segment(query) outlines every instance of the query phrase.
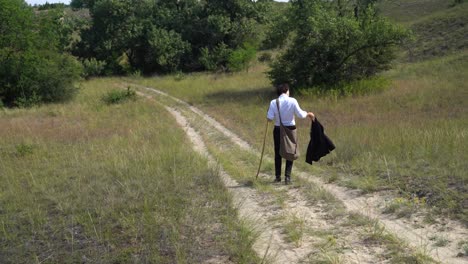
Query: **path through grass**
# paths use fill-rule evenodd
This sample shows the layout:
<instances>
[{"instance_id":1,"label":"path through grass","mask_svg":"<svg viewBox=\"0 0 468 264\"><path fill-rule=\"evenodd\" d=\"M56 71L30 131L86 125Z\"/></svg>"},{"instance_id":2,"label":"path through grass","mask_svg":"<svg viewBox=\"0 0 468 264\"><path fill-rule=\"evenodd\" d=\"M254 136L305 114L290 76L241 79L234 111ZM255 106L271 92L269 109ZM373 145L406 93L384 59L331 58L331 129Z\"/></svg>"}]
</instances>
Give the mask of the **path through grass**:
<instances>
[{"instance_id":1,"label":"path through grass","mask_svg":"<svg viewBox=\"0 0 468 264\"><path fill-rule=\"evenodd\" d=\"M466 138L468 126L468 109L465 103L468 99L466 72L468 54L465 52L457 55L414 64L404 64L384 75L392 81L391 87L380 93L354 97L317 96L305 94L295 94L303 108L314 112L326 128L326 132L334 141L338 147L334 153L315 165L329 168L333 167L340 174L333 174L334 180L341 184L368 192L387 189L398 190L403 197L425 197L424 201L429 207L466 223L468 212L466 206L468 192L466 188L467 174L468 147ZM261 147L265 119L268 103L275 95L263 73L267 69L258 64L251 72L228 75L188 75L181 79L172 77L141 79L131 80L158 88L199 107L245 139L257 149ZM304 154L308 139L308 123L300 120L298 124L301 150ZM272 146L271 133L268 133L267 154L272 155ZM321 171L313 167L301 166L310 170Z\"/></svg>"},{"instance_id":2,"label":"path through grass","mask_svg":"<svg viewBox=\"0 0 468 264\"><path fill-rule=\"evenodd\" d=\"M83 88L75 101L64 105L59 104L24 110L7 110L0 113L0 256L1 263L38 263L42 262L59 263L89 262L98 263L198 263L212 261L220 263L258 263L257 257L251 248L254 238L253 232L237 219L237 211L231 205L231 199L216 172L208 168L206 160L192 150L182 129L178 128L170 115L161 107L143 98L133 102L109 106L100 100L103 94L115 87L107 80L94 80L83 84Z\"/></svg>"}]
</instances>

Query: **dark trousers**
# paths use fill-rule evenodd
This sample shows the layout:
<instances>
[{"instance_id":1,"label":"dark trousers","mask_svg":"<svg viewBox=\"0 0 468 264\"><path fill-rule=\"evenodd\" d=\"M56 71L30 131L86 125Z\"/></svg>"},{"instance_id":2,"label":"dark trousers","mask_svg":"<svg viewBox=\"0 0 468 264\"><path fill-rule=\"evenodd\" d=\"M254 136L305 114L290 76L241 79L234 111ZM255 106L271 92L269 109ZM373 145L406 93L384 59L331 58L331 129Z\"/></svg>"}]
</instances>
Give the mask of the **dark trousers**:
<instances>
[{"instance_id":1,"label":"dark trousers","mask_svg":"<svg viewBox=\"0 0 468 264\"><path fill-rule=\"evenodd\" d=\"M281 178L282 157L280 155L280 128L279 126L275 126L273 132L274 143L275 157L275 174L277 179ZM286 160L285 176L286 178L290 178L293 165L293 161ZM288 128L292 130L296 129L296 127L294 126L285 126Z\"/></svg>"}]
</instances>

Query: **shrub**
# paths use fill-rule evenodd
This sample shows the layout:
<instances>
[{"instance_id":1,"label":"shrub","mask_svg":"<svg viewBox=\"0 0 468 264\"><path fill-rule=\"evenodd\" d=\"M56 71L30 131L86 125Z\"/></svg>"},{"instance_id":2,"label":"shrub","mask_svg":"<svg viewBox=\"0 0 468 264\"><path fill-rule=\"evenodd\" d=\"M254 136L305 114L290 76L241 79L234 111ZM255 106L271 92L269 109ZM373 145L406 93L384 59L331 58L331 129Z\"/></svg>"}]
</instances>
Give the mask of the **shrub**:
<instances>
[{"instance_id":1,"label":"shrub","mask_svg":"<svg viewBox=\"0 0 468 264\"><path fill-rule=\"evenodd\" d=\"M3 30L0 36L0 97L6 105L15 106L28 106L42 102L56 102L70 99L75 93L74 81L78 80L82 69L80 63L72 56L58 53L58 46L57 34L53 33L55 29L50 17L37 18L30 7L23 1L0 1L0 26Z\"/></svg>"},{"instance_id":2,"label":"shrub","mask_svg":"<svg viewBox=\"0 0 468 264\"><path fill-rule=\"evenodd\" d=\"M0 61L3 67L0 66L0 88L0 96L4 97L5 104L17 106L30 106L42 102L46 103L63 101L71 99L77 90L74 85L74 81L78 80L82 69L80 63L74 58L68 55L59 54L55 52L47 51L41 51L32 49L21 53L10 54L10 58L6 59L0 55Z\"/></svg>"},{"instance_id":3,"label":"shrub","mask_svg":"<svg viewBox=\"0 0 468 264\"><path fill-rule=\"evenodd\" d=\"M274 84L286 82L290 83L295 87L308 87L325 85L329 87L337 83L354 81L370 77L381 71L388 69L392 60L395 56L395 47L408 37L408 32L401 27L393 24L378 16L371 5L361 11L358 17L351 11L345 12L326 5L320 1L294 1L291 6L294 19L291 23L296 34L290 46L273 64L269 75Z\"/></svg>"},{"instance_id":4,"label":"shrub","mask_svg":"<svg viewBox=\"0 0 468 264\"><path fill-rule=\"evenodd\" d=\"M127 87L127 90L112 90L103 96L102 99L105 103L109 105L112 104L117 104L122 103L129 100L136 100L137 97L136 92L129 87Z\"/></svg>"},{"instance_id":5,"label":"shrub","mask_svg":"<svg viewBox=\"0 0 468 264\"><path fill-rule=\"evenodd\" d=\"M226 44L222 43L211 50L210 51L207 47L201 48L201 54L199 60L200 63L206 70L213 71L221 69L224 70L227 64L232 51Z\"/></svg>"},{"instance_id":6,"label":"shrub","mask_svg":"<svg viewBox=\"0 0 468 264\"><path fill-rule=\"evenodd\" d=\"M268 52L264 52L266 53L263 53L259 56L258 61L264 63L268 63L272 61L272 54Z\"/></svg>"},{"instance_id":7,"label":"shrub","mask_svg":"<svg viewBox=\"0 0 468 264\"><path fill-rule=\"evenodd\" d=\"M22 157L26 156L27 155L32 154L34 150L34 145L25 143L20 143L15 146L16 151L16 155Z\"/></svg>"},{"instance_id":8,"label":"shrub","mask_svg":"<svg viewBox=\"0 0 468 264\"><path fill-rule=\"evenodd\" d=\"M256 50L254 46L249 44L244 44L242 48L239 48L233 51L230 55L228 59L228 69L231 71L236 72L234 71L248 70L249 67L251 62L255 57L256 53Z\"/></svg>"},{"instance_id":9,"label":"shrub","mask_svg":"<svg viewBox=\"0 0 468 264\"><path fill-rule=\"evenodd\" d=\"M82 61L83 67L83 77L87 79L91 78L89 77L99 76L103 75L106 64L106 62L104 61L100 61L94 58L90 58L92 59L86 59Z\"/></svg>"}]
</instances>

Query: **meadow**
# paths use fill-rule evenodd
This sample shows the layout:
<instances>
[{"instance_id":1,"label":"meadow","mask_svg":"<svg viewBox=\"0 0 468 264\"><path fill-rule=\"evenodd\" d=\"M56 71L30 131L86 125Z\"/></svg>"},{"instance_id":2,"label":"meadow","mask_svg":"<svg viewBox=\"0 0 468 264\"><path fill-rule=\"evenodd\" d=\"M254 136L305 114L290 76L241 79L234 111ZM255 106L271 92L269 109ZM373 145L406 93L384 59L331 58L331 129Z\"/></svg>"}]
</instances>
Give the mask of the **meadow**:
<instances>
[{"instance_id":1,"label":"meadow","mask_svg":"<svg viewBox=\"0 0 468 264\"><path fill-rule=\"evenodd\" d=\"M379 219L366 216L366 212L349 212L344 202L308 177L358 190L361 194L378 193L387 199L381 213L397 218L424 215L424 221L408 221L414 229L436 226L445 228L445 218L456 219L468 227L468 104L467 2L456 5L444 0L379 1L378 6L384 15L414 31L414 40L405 43L391 69L372 78L322 90L291 90L304 110L314 112L337 147L335 151L311 166L304 162L309 136L310 120L297 120L301 156L294 166L292 187L271 184L274 166L271 159L265 159L259 180L254 180L263 139L269 102L277 96L266 73L271 68L266 60L252 62L248 70L234 73L179 73L144 78L138 70L126 77L104 77L82 81L76 97L71 101L24 108L0 108L0 263L268 263L267 252L260 254L254 244L261 240L256 226L244 219L232 195L241 188L249 189L263 211L266 223L279 233L280 241L291 251L306 248L308 253L299 260L306 263L345 263L357 255L370 257L368 263L435 263L440 260L437 249L457 252L449 256L463 262L468 254L468 242L464 239L449 239L440 233L432 234L428 245L400 240L398 232L391 233ZM158 89L199 108L249 143L255 151L247 150L233 143L232 139L180 102L143 90L139 85ZM184 127L180 127L162 104L172 107L187 118L187 122L199 135L218 165L211 165L207 158L194 151ZM222 182L221 170L240 184L230 191ZM266 156L274 156L271 123L267 135ZM258 58L276 57L280 50L259 51ZM303 217L302 212L313 213L314 217ZM79 16L90 17L83 9ZM146 93L146 97L137 95L137 91Z\"/></svg>"},{"instance_id":2,"label":"meadow","mask_svg":"<svg viewBox=\"0 0 468 264\"><path fill-rule=\"evenodd\" d=\"M461 52L457 54L416 63L399 64L393 69L372 80L353 84L351 88L353 94L336 91L323 93L295 91L293 96L297 98L302 108L314 112L337 147L336 151L311 167L297 161L297 166L310 170L329 181L367 192L394 190L396 195L423 204L427 208L460 220L466 224L468 219L466 182L468 169L466 164L467 156L468 109L466 105L468 94L466 74L468 53ZM149 78L131 78L125 80L157 88L199 107L245 139L257 149L261 149L269 101L275 98L275 93L264 73L269 67L258 62L247 72L221 75L217 74L196 74ZM299 120L298 124L301 143L301 152L305 152L309 138L309 121ZM272 155L271 133L268 133L267 154ZM379 88L372 92L372 86Z\"/></svg>"},{"instance_id":3,"label":"meadow","mask_svg":"<svg viewBox=\"0 0 468 264\"><path fill-rule=\"evenodd\" d=\"M119 88L110 81L97 79L83 83L77 98L72 102L64 104L54 104L26 109L6 109L0 112L0 261L4 263L171 263L216 262L255 263L259 261L251 248L255 237L247 223L238 220L237 211L232 205L231 197L222 183L216 170L209 168L205 159L191 149L183 130L174 125L174 121L165 109L152 101L142 98L118 104L106 104L102 98Z\"/></svg>"}]
</instances>

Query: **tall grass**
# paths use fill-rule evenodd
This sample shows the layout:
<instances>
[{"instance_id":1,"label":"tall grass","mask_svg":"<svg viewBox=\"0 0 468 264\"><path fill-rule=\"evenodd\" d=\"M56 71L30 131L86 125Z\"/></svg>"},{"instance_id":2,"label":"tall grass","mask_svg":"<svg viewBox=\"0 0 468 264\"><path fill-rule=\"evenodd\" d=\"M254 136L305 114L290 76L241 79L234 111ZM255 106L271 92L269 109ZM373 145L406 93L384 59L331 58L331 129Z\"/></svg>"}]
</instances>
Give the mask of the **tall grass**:
<instances>
[{"instance_id":1,"label":"tall grass","mask_svg":"<svg viewBox=\"0 0 468 264\"><path fill-rule=\"evenodd\" d=\"M208 168L206 161L192 151L182 129L177 128L174 121L163 108L143 99L110 106L99 100L105 93L115 88L108 80L95 80L86 83L75 101L64 105L58 104L29 109L6 110L0 114L0 258L2 263L72 263L79 262L112 263L197 263L230 259L237 263L253 263L259 261L251 248L254 236L248 228L237 220L237 212L231 205L231 198L222 184L216 172Z\"/></svg>"},{"instance_id":2,"label":"tall grass","mask_svg":"<svg viewBox=\"0 0 468 264\"><path fill-rule=\"evenodd\" d=\"M355 96L333 96L304 93L295 95L303 109L315 112L317 117L324 125L327 133L337 145L337 150L320 162L321 166L332 167L348 175L337 179L339 183L369 191L385 189L394 189L406 196L415 196L426 197L427 203L442 212L467 222L468 214L466 206L467 196L466 183L467 179L468 141L468 108L465 104L468 100L467 77L467 51L460 54L412 64L401 64L380 77L391 80L390 88L377 93ZM257 149L261 148L266 113L269 102L275 95L264 74L266 67L258 65L251 72L226 75L188 75L183 80L166 77L130 80L146 85L155 87L198 106L247 140ZM298 120L299 136L302 154L304 153L309 139L309 121ZM271 133L268 133L267 154L272 154L272 144ZM297 162L297 166L308 168L308 166Z\"/></svg>"}]
</instances>

